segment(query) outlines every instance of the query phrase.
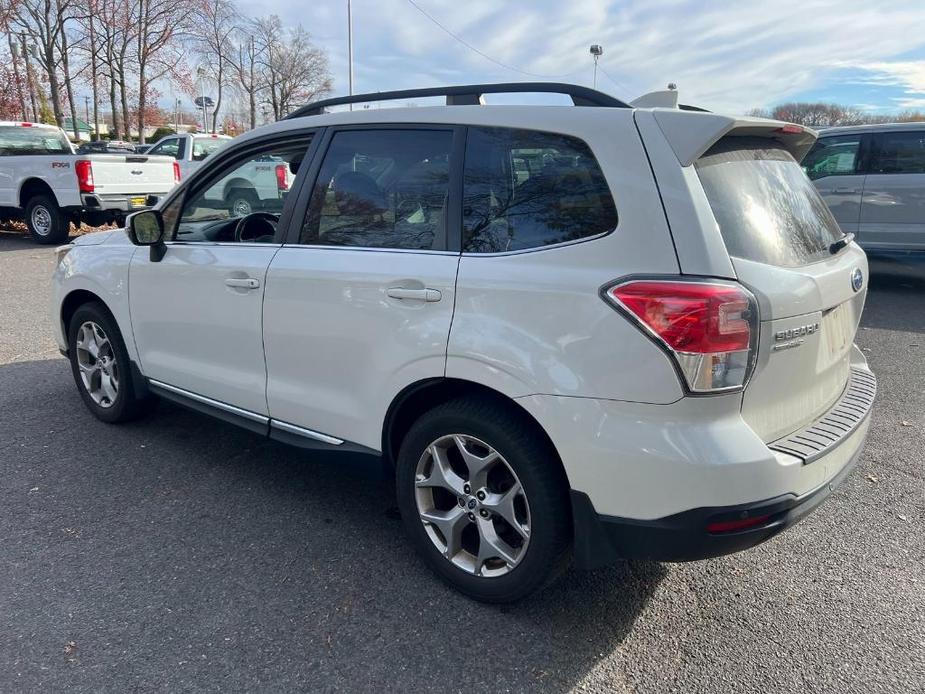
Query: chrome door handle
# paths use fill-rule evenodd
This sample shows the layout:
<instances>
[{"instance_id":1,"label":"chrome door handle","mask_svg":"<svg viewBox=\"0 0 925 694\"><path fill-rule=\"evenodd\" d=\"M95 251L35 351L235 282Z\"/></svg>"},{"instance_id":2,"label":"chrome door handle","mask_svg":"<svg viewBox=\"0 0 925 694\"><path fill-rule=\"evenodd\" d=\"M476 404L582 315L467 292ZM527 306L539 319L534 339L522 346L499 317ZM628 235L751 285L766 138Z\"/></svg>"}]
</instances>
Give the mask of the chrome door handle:
<instances>
[{"instance_id":1,"label":"chrome door handle","mask_svg":"<svg viewBox=\"0 0 925 694\"><path fill-rule=\"evenodd\" d=\"M441 291L430 288L412 289L400 287L392 287L387 289L387 296L397 299L410 300L415 300L429 302L436 302L441 300L442 296Z\"/></svg>"},{"instance_id":2,"label":"chrome door handle","mask_svg":"<svg viewBox=\"0 0 925 694\"><path fill-rule=\"evenodd\" d=\"M260 280L253 278L225 278L225 284L230 287L249 289L257 289L260 285Z\"/></svg>"},{"instance_id":3,"label":"chrome door handle","mask_svg":"<svg viewBox=\"0 0 925 694\"><path fill-rule=\"evenodd\" d=\"M831 191L834 193L841 194L855 194L860 193L860 189L844 188L835 188Z\"/></svg>"}]
</instances>

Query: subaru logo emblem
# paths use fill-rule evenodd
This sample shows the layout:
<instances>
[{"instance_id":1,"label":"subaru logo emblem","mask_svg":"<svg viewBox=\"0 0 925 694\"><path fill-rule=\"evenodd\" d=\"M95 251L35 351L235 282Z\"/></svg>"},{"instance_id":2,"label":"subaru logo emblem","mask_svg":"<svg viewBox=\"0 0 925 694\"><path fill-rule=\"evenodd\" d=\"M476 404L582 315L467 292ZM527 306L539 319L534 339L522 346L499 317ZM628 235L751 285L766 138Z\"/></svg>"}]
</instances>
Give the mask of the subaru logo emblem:
<instances>
[{"instance_id":1,"label":"subaru logo emblem","mask_svg":"<svg viewBox=\"0 0 925 694\"><path fill-rule=\"evenodd\" d=\"M852 273L850 278L851 282L852 289L856 292L860 291L863 285L863 274L860 268L855 268Z\"/></svg>"}]
</instances>

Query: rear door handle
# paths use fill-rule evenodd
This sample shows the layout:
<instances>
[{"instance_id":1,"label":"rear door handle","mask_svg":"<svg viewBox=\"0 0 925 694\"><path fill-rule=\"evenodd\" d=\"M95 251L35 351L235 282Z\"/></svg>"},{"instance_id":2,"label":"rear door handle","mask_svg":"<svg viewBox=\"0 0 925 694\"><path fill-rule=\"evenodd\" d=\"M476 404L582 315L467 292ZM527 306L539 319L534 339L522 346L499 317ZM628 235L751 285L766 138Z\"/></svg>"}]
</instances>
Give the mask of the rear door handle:
<instances>
[{"instance_id":1,"label":"rear door handle","mask_svg":"<svg viewBox=\"0 0 925 694\"><path fill-rule=\"evenodd\" d=\"M860 193L860 189L844 188L834 188L832 192L839 194L855 194Z\"/></svg>"},{"instance_id":2,"label":"rear door handle","mask_svg":"<svg viewBox=\"0 0 925 694\"><path fill-rule=\"evenodd\" d=\"M257 289L260 285L260 281L255 278L225 278L225 284L230 287L248 289Z\"/></svg>"},{"instance_id":3,"label":"rear door handle","mask_svg":"<svg viewBox=\"0 0 925 694\"><path fill-rule=\"evenodd\" d=\"M397 299L408 300L413 300L429 302L439 302L443 296L439 290L430 288L412 289L401 287L392 287L387 289L387 296Z\"/></svg>"}]
</instances>

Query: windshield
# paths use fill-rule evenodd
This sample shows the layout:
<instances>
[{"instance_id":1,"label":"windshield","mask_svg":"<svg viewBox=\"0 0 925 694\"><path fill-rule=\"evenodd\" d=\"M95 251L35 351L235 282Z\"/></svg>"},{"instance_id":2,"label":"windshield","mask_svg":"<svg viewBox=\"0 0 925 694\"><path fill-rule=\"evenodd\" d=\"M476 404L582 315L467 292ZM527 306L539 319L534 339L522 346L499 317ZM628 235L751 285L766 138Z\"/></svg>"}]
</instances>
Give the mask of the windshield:
<instances>
[{"instance_id":1,"label":"windshield","mask_svg":"<svg viewBox=\"0 0 925 694\"><path fill-rule=\"evenodd\" d=\"M43 127L17 126L0 126L0 155L10 156L21 155L39 155L68 153L72 152L70 144L66 136L60 130Z\"/></svg>"},{"instance_id":2,"label":"windshield","mask_svg":"<svg viewBox=\"0 0 925 694\"><path fill-rule=\"evenodd\" d=\"M225 146L231 140L224 138L196 138L193 142L192 158L196 161L200 161L204 159L209 155Z\"/></svg>"},{"instance_id":3,"label":"windshield","mask_svg":"<svg viewBox=\"0 0 925 694\"><path fill-rule=\"evenodd\" d=\"M730 256L791 268L829 257L831 244L842 237L842 233L825 203L796 161L784 148L766 138L727 137L712 147L695 165Z\"/></svg>"}]
</instances>

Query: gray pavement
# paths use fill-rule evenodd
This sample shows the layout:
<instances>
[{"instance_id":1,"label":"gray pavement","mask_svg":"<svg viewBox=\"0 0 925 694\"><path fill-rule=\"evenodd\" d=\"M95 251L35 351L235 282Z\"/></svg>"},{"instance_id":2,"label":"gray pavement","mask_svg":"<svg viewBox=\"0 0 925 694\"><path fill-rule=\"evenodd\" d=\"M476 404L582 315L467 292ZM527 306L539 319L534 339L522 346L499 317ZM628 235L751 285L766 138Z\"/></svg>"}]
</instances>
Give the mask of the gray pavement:
<instances>
[{"instance_id":1,"label":"gray pavement","mask_svg":"<svg viewBox=\"0 0 925 694\"><path fill-rule=\"evenodd\" d=\"M504 608L479 605L447 589L420 563L405 541L387 486L347 465L286 447L165 403L147 420L110 427L89 416L74 388L67 363L55 350L47 318L52 251L11 234L0 236L0 691L402 691L831 692L922 692L925 688L925 512L923 506L925 443L925 269L878 264L859 339L881 383L866 453L857 470L817 512L787 533L748 553L687 565L632 563L590 573L570 572L556 585L522 604Z\"/></svg>"}]
</instances>

